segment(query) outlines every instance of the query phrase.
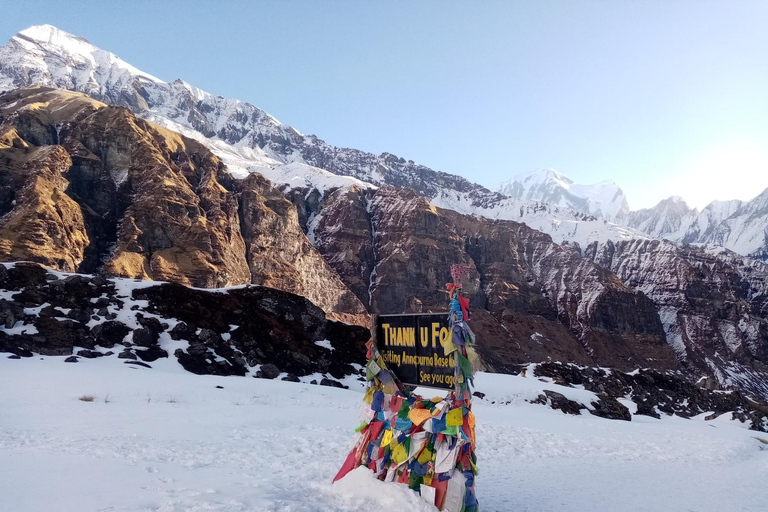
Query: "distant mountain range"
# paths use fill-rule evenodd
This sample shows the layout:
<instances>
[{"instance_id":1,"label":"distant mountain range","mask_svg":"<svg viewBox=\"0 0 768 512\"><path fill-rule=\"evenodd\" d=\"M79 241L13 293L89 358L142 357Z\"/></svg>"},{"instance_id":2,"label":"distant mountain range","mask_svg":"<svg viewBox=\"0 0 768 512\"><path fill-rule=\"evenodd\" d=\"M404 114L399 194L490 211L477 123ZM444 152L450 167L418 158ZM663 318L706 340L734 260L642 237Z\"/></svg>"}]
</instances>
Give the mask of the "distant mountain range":
<instances>
[{"instance_id":1,"label":"distant mountain range","mask_svg":"<svg viewBox=\"0 0 768 512\"><path fill-rule=\"evenodd\" d=\"M579 185L566 176L551 169L539 169L530 174L519 176L503 183L497 188L500 193L521 200L537 201L598 217L641 233L646 237L688 243L707 243L721 246L740 254L765 259L766 251L766 233L768 229L768 189L750 201L714 201L701 210L689 207L683 198L676 196L663 200L653 207L634 211L630 211L625 194L614 182L603 182L593 185Z\"/></svg>"},{"instance_id":2,"label":"distant mountain range","mask_svg":"<svg viewBox=\"0 0 768 512\"><path fill-rule=\"evenodd\" d=\"M59 270L172 281L202 288L256 283L305 296L335 319L365 323L368 313L438 310L445 306L444 283L450 281L449 264L460 262L468 268L464 290L472 299L479 352L488 368L501 371L513 364L554 360L627 369L646 367L679 372L693 379L709 374L723 387L737 387L768 398L768 266L745 255L765 258L768 191L749 202L715 202L700 212L673 197L648 210L630 211L623 191L611 182L583 186L552 170L540 170L501 185L496 191L387 153L376 155L355 149L334 147L313 135L305 135L250 104L209 94L181 81L163 82L82 39L46 25L23 30L0 49L0 92L0 129L0 260L31 260ZM22 307L0 329L3 333L28 316Z\"/></svg>"}]
</instances>

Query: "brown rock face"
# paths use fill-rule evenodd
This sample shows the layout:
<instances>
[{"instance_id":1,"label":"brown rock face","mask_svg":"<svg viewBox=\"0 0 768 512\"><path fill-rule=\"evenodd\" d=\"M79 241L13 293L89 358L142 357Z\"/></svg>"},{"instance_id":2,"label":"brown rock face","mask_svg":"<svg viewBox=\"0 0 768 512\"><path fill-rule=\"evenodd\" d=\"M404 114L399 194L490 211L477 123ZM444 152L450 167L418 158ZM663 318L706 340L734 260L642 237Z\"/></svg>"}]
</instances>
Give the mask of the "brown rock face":
<instances>
[{"instance_id":1,"label":"brown rock face","mask_svg":"<svg viewBox=\"0 0 768 512\"><path fill-rule=\"evenodd\" d=\"M247 241L246 255L253 283L282 289L306 297L338 319L363 324L367 322L366 310L359 300L345 285L308 240L301 228L296 208L261 175L251 174L239 183L242 231Z\"/></svg>"},{"instance_id":2,"label":"brown rock face","mask_svg":"<svg viewBox=\"0 0 768 512\"><path fill-rule=\"evenodd\" d=\"M411 309L416 301L424 311L446 310L445 282L451 282L450 267L451 263L462 263L469 269L462 285L470 297L474 312L472 324L480 343L478 348L488 368L502 370L512 364L552 359L629 368L652 365L658 368L675 368L678 362L665 341L664 332L654 305L646 296L631 290L611 272L582 257L574 249L554 244L549 236L518 223L477 218L435 208L423 198L408 190L383 187L374 192L337 191L324 200L316 222L308 223L321 253L353 291L377 313L396 313ZM373 265L362 264L369 253L374 254Z\"/></svg>"},{"instance_id":3,"label":"brown rock face","mask_svg":"<svg viewBox=\"0 0 768 512\"><path fill-rule=\"evenodd\" d=\"M29 260L66 271L73 271L78 268L89 241L79 205L65 194L69 182L63 176L71 161L66 151L57 146L30 148L1 147L0 172L3 190L7 195L3 209L4 214L0 221L0 258L4 260ZM24 183L20 188L14 185Z\"/></svg>"},{"instance_id":4,"label":"brown rock face","mask_svg":"<svg viewBox=\"0 0 768 512\"><path fill-rule=\"evenodd\" d=\"M197 142L137 118L125 108L107 106L79 94L44 88L16 89L0 96L0 213L0 257L4 260L32 260L60 270L104 273L114 276L171 281L190 286L210 288L257 283L304 295L336 318L367 324L366 309L331 270L302 232L295 207L259 175L253 175L238 185L217 156Z\"/></svg>"}]
</instances>

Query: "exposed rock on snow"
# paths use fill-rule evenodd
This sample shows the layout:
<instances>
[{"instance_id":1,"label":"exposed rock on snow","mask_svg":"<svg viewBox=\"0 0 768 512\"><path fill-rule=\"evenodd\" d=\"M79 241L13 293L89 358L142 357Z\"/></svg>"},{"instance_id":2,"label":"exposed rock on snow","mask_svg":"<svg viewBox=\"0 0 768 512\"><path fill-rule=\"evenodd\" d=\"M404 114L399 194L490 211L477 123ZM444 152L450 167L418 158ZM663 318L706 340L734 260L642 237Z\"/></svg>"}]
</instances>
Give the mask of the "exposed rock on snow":
<instances>
[{"instance_id":1,"label":"exposed rock on snow","mask_svg":"<svg viewBox=\"0 0 768 512\"><path fill-rule=\"evenodd\" d=\"M592 414L605 417L618 417L622 419L631 419L630 411L617 400L633 403L636 408L635 414L658 418L663 414L690 418L706 413L712 414L713 418L725 414L744 423L753 430L768 432L768 404L753 401L737 390L726 392L705 389L690 383L681 373L644 370L627 373L600 368L581 367L571 364L544 363L527 366L528 377L546 378L561 386L575 386L598 394L601 403L592 402ZM576 405L569 406L573 409L579 405L587 407L571 399ZM556 402L552 400L551 407L556 408ZM561 398L557 403L564 403Z\"/></svg>"},{"instance_id":2,"label":"exposed rock on snow","mask_svg":"<svg viewBox=\"0 0 768 512\"><path fill-rule=\"evenodd\" d=\"M34 327L32 334L13 328L0 327L0 351L30 358L34 353L46 355L68 355L74 362L78 359L73 354L89 359L113 356L119 347L125 347L117 358L152 362L173 354L184 368L195 374L244 375L259 367L263 374L270 368L300 376L318 373L340 378L357 373L356 366L365 360L365 343L369 337L368 329L328 320L322 310L303 297L267 287L247 286L212 291L190 288L173 283L156 283L51 272L34 263L0 264L0 309L15 311L14 326ZM333 344L334 351L316 343L327 340ZM23 314L25 309L41 308L39 313ZM67 318L59 317L61 308L70 310ZM84 315L82 321L73 319L79 312Z\"/></svg>"}]
</instances>

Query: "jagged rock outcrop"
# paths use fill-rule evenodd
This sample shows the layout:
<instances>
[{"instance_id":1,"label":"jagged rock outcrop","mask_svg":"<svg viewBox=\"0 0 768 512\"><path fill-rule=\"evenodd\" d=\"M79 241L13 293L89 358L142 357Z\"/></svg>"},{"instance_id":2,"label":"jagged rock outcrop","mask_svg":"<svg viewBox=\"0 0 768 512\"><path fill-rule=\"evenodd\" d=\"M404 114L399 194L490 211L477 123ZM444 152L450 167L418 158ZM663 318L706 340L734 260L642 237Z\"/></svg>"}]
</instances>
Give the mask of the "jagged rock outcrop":
<instances>
[{"instance_id":1,"label":"jagged rock outcrop","mask_svg":"<svg viewBox=\"0 0 768 512\"><path fill-rule=\"evenodd\" d=\"M67 275L55 274L34 263L0 264L0 351L26 357L34 353L52 356L76 355L87 359L112 356L132 361L137 359L150 363L162 358L176 357L184 368L197 374L244 375L265 364L294 376L322 373L338 378L358 372L352 364L363 364L365 359L365 345L370 335L366 328L328 320L324 312L305 298L286 292L262 286L249 286L213 291L189 288L175 283L156 283L79 274Z\"/></svg>"},{"instance_id":2,"label":"jagged rock outcrop","mask_svg":"<svg viewBox=\"0 0 768 512\"><path fill-rule=\"evenodd\" d=\"M605 268L612 270L631 289L643 291L657 305L668 343L686 367L715 375L718 381L727 387L738 387L768 397L768 266L724 249L699 247L666 241L639 241L599 244L595 243L586 249L586 256Z\"/></svg>"},{"instance_id":3,"label":"jagged rock outcrop","mask_svg":"<svg viewBox=\"0 0 768 512\"><path fill-rule=\"evenodd\" d=\"M29 88L0 95L0 213L0 257L4 260L32 260L60 270L90 272L143 279L166 280L205 289L251 283L268 285L305 296L337 318L359 323L367 322L365 308L332 271L304 235L294 206L263 178L255 174L240 182L231 176L221 161L205 145L137 118L123 107L110 107L79 94L44 88Z\"/></svg>"}]
</instances>

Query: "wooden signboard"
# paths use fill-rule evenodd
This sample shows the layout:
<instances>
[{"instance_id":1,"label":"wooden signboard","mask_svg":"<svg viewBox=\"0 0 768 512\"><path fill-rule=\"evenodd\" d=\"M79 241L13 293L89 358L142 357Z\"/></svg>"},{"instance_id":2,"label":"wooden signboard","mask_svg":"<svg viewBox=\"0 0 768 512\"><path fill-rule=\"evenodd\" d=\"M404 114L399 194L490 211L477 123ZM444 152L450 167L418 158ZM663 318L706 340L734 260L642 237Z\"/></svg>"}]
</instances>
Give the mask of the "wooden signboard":
<instances>
[{"instance_id":1,"label":"wooden signboard","mask_svg":"<svg viewBox=\"0 0 768 512\"><path fill-rule=\"evenodd\" d=\"M445 355L444 345L450 334L450 329L447 312L441 313L389 315L379 315L375 317L375 328L377 348L388 367L402 383L445 389L455 389L454 357Z\"/></svg>"}]
</instances>

